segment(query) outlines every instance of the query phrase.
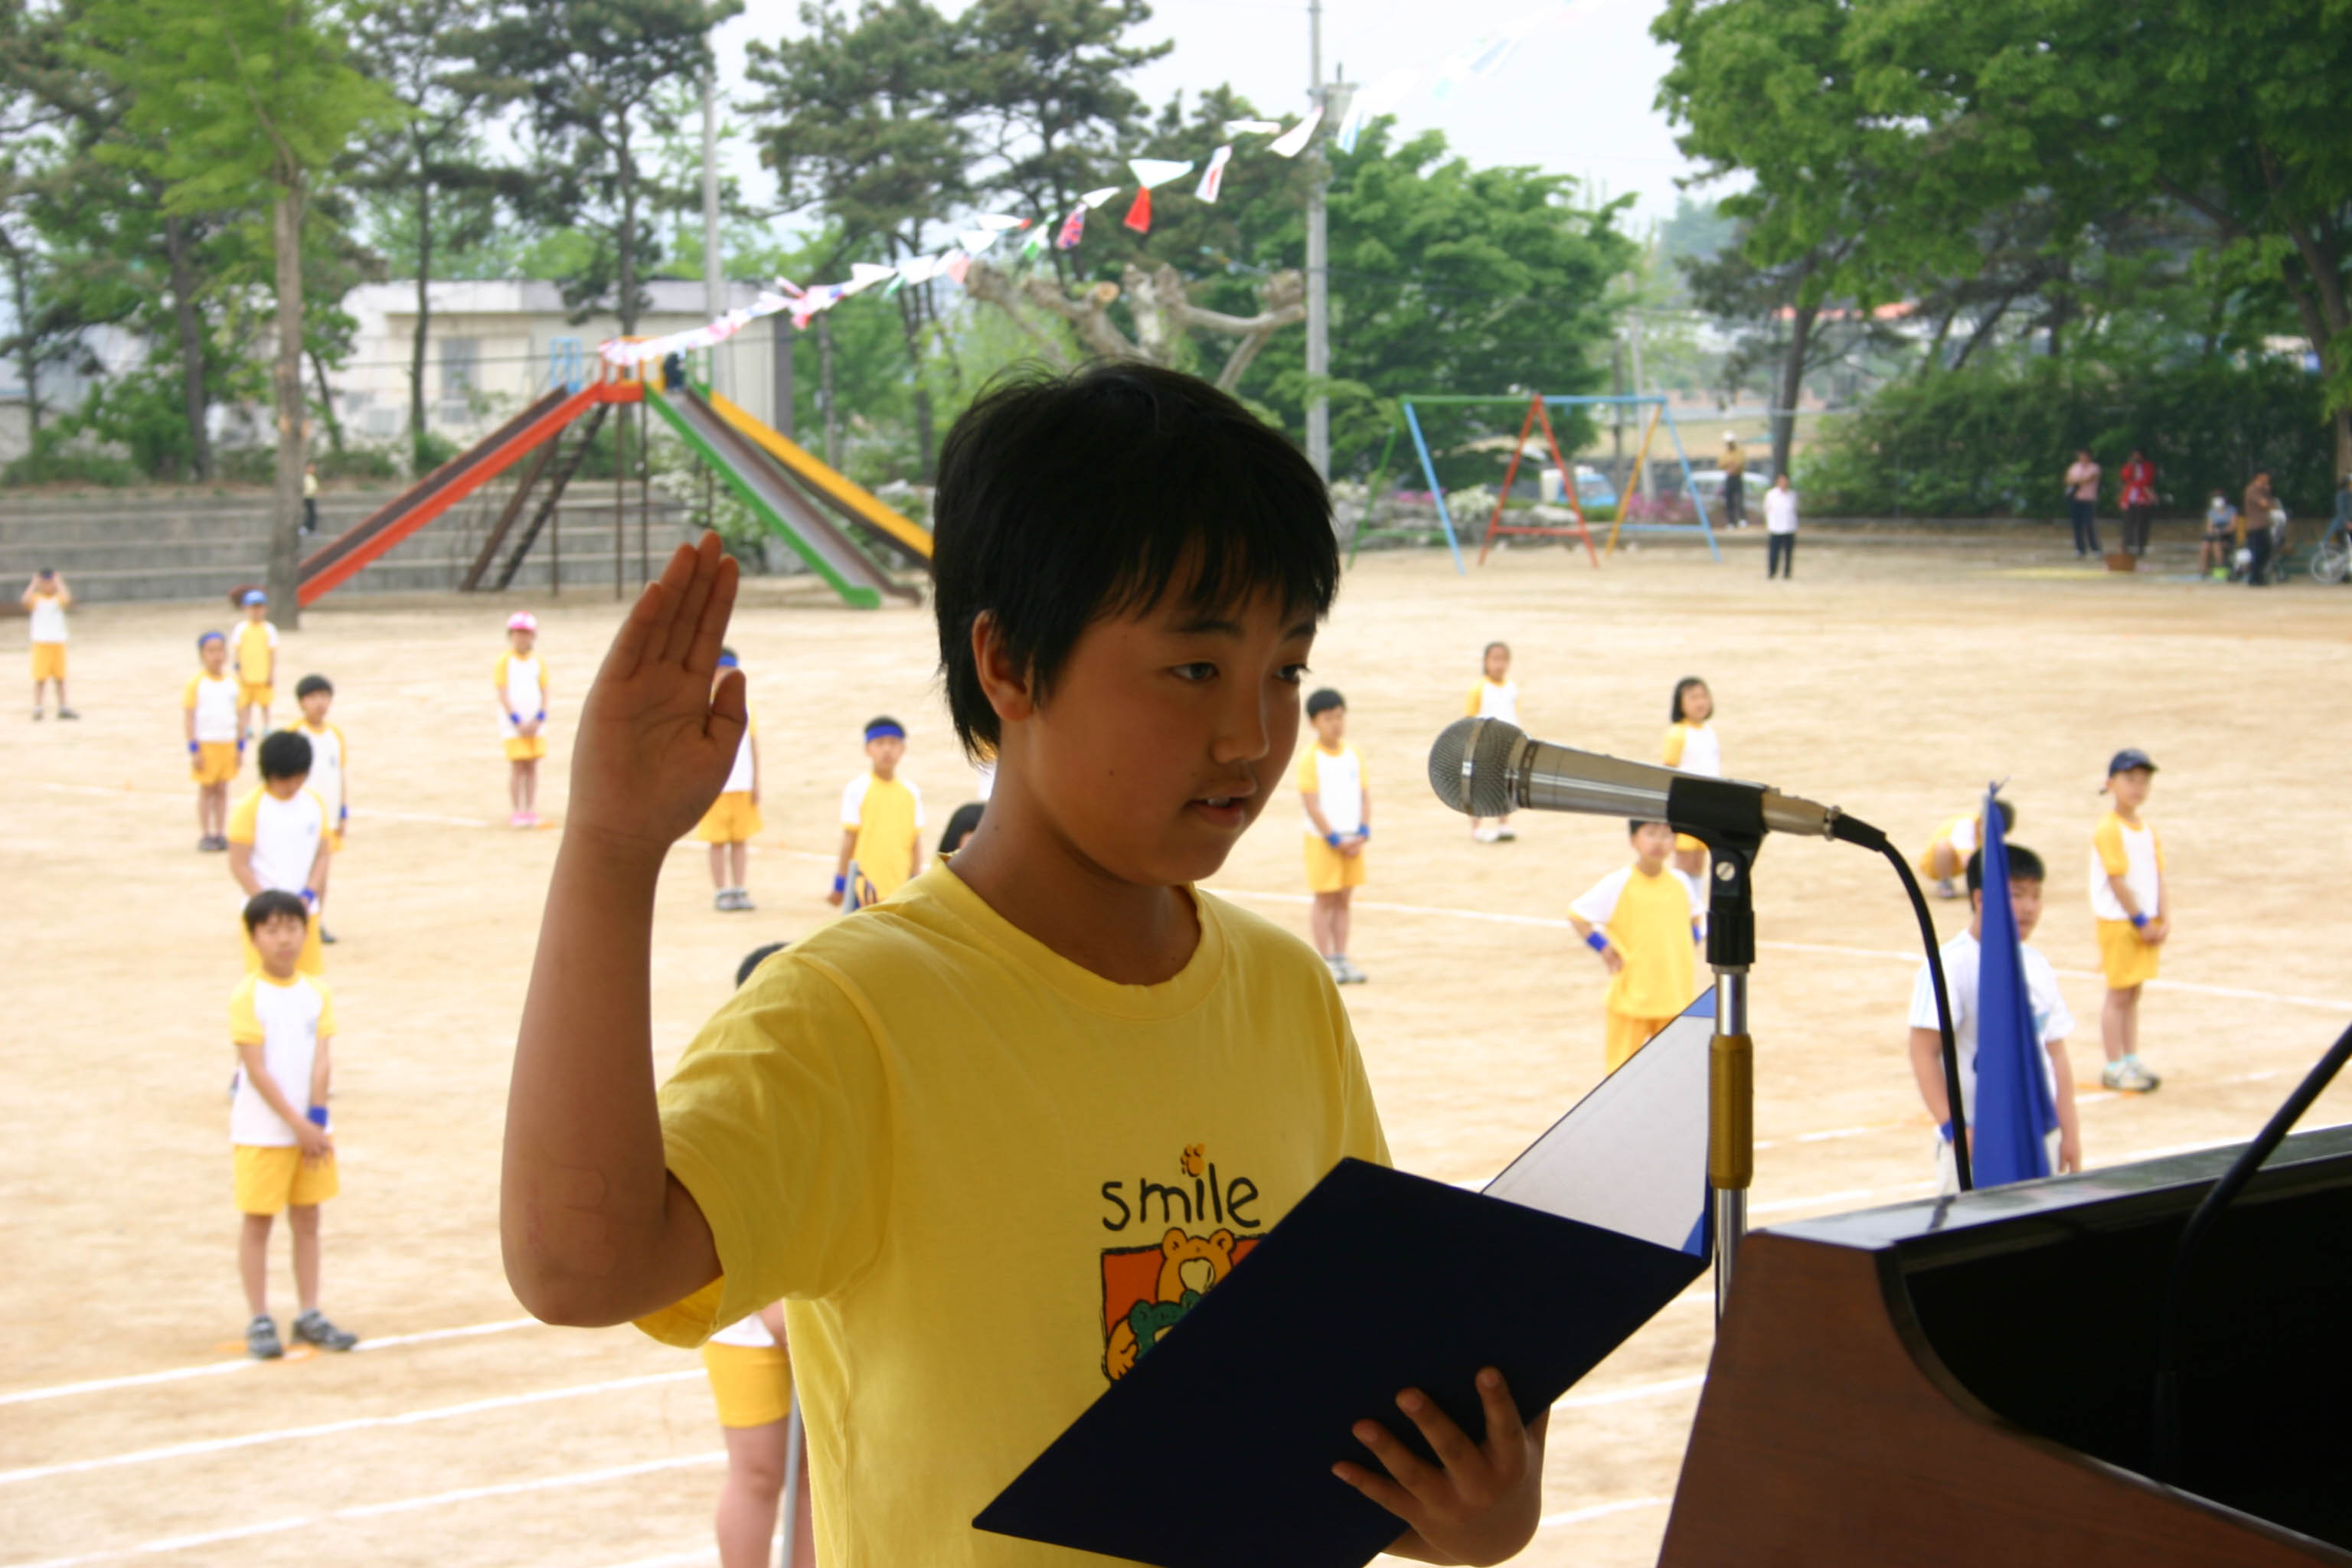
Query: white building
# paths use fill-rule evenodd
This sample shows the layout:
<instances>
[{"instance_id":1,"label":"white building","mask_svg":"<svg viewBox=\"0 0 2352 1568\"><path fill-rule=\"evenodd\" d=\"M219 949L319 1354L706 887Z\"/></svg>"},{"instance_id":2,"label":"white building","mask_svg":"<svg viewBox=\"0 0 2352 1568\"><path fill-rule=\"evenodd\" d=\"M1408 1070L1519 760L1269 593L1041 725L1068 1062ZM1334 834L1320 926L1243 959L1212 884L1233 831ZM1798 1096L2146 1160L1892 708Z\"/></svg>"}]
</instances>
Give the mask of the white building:
<instances>
[{"instance_id":1,"label":"white building","mask_svg":"<svg viewBox=\"0 0 2352 1568\"><path fill-rule=\"evenodd\" d=\"M461 446L481 436L568 374L596 374L598 345L619 333L617 320L603 314L575 325L556 282L535 280L438 281L428 286L430 316L425 367L426 426ZM349 439L372 445L405 437L410 406L409 372L417 313L417 287L412 279L356 287L342 302L358 323L351 353L332 379L337 411ZM777 422L777 342L793 332L788 317L780 315L754 322L718 351L717 389L772 426ZM638 335L651 338L706 323L704 285L698 280L655 279L643 286L652 302L638 321ZM758 291L752 284L733 283L728 288L728 308L752 303Z\"/></svg>"}]
</instances>

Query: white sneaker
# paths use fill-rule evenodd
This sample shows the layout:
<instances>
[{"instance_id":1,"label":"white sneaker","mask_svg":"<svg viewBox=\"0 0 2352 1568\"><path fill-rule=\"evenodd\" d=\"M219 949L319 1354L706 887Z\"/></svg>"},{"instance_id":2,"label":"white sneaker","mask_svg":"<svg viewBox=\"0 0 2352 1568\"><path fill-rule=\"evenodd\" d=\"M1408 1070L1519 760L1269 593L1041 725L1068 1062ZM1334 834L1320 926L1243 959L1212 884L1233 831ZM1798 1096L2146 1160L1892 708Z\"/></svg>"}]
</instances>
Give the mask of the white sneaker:
<instances>
[{"instance_id":1,"label":"white sneaker","mask_svg":"<svg viewBox=\"0 0 2352 1568\"><path fill-rule=\"evenodd\" d=\"M1502 830L1493 826L1483 826L1474 828L1471 835L1474 842L1484 844L1493 844L1498 842L1502 836Z\"/></svg>"},{"instance_id":2,"label":"white sneaker","mask_svg":"<svg viewBox=\"0 0 2352 1568\"><path fill-rule=\"evenodd\" d=\"M1507 823L1498 826L1494 829L1496 842L1515 842L1517 837L1516 830Z\"/></svg>"},{"instance_id":3,"label":"white sneaker","mask_svg":"<svg viewBox=\"0 0 2352 1568\"><path fill-rule=\"evenodd\" d=\"M1336 980L1342 984L1362 984L1368 980L1368 975L1343 955L1333 961Z\"/></svg>"},{"instance_id":4,"label":"white sneaker","mask_svg":"<svg viewBox=\"0 0 2352 1568\"><path fill-rule=\"evenodd\" d=\"M1323 961L1336 985L1348 983L1344 971L1344 961L1335 956L1324 956Z\"/></svg>"},{"instance_id":5,"label":"white sneaker","mask_svg":"<svg viewBox=\"0 0 2352 1568\"><path fill-rule=\"evenodd\" d=\"M2160 1084L2160 1079L2147 1069L2135 1053L2105 1066L2102 1072L2102 1083L2106 1089L2127 1093L2145 1093L2154 1091Z\"/></svg>"},{"instance_id":6,"label":"white sneaker","mask_svg":"<svg viewBox=\"0 0 2352 1568\"><path fill-rule=\"evenodd\" d=\"M1936 897L1945 900L1952 900L1959 897L1952 879L1946 878L1937 879L1935 889Z\"/></svg>"}]
</instances>

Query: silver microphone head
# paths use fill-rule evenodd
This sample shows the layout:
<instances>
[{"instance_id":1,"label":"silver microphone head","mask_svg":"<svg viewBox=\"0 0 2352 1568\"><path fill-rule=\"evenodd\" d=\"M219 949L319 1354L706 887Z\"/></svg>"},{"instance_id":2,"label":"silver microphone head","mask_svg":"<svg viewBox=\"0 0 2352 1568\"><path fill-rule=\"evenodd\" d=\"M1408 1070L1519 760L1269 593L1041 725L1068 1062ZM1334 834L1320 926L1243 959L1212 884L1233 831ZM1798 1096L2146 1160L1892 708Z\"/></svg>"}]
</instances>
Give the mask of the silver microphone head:
<instances>
[{"instance_id":1,"label":"silver microphone head","mask_svg":"<svg viewBox=\"0 0 2352 1568\"><path fill-rule=\"evenodd\" d=\"M1433 742L1429 760L1429 778L1437 798L1454 809L1476 817L1501 816L1517 808L1511 798L1509 763L1512 754L1527 737L1515 726L1495 719L1465 718L1448 726Z\"/></svg>"}]
</instances>

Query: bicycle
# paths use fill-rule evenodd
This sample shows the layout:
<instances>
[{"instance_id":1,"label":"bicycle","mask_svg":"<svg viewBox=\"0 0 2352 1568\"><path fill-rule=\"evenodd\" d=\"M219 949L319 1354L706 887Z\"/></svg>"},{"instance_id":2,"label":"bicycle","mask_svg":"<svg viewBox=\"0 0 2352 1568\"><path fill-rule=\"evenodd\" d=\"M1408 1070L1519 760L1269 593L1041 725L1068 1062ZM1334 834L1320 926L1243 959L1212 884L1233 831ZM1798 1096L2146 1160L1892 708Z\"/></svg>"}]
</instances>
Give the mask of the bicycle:
<instances>
[{"instance_id":1,"label":"bicycle","mask_svg":"<svg viewBox=\"0 0 2352 1568\"><path fill-rule=\"evenodd\" d=\"M2329 585L2342 584L2352 575L2352 521L2339 515L2314 549L2308 566L2309 574L2315 582Z\"/></svg>"}]
</instances>

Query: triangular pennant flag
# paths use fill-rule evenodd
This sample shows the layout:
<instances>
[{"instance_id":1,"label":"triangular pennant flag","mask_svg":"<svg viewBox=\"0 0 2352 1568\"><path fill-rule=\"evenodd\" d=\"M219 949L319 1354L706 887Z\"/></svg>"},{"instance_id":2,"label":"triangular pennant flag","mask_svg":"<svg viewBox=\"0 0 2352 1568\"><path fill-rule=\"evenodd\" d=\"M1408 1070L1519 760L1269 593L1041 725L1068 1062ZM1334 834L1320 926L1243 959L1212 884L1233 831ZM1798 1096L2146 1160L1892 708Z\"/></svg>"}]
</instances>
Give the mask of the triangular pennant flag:
<instances>
[{"instance_id":1,"label":"triangular pennant flag","mask_svg":"<svg viewBox=\"0 0 2352 1568\"><path fill-rule=\"evenodd\" d=\"M1167 183L1188 173L1195 166L1192 162L1158 159L1133 159L1129 161L1129 166L1145 191Z\"/></svg>"},{"instance_id":2,"label":"triangular pennant flag","mask_svg":"<svg viewBox=\"0 0 2352 1568\"><path fill-rule=\"evenodd\" d=\"M980 215L972 220L975 227L999 233L1029 227L1029 220L1003 215Z\"/></svg>"},{"instance_id":3,"label":"triangular pennant flag","mask_svg":"<svg viewBox=\"0 0 2352 1568\"><path fill-rule=\"evenodd\" d=\"M972 256L982 255L993 246L1002 231L982 228L976 228L960 233L959 241L961 249Z\"/></svg>"},{"instance_id":4,"label":"triangular pennant flag","mask_svg":"<svg viewBox=\"0 0 2352 1568\"><path fill-rule=\"evenodd\" d=\"M1196 198L1205 203L1213 204L1218 200L1224 171L1234 151L1232 144L1226 143L1216 148L1208 163L1195 193Z\"/></svg>"},{"instance_id":5,"label":"triangular pennant flag","mask_svg":"<svg viewBox=\"0 0 2352 1568\"><path fill-rule=\"evenodd\" d=\"M973 258L962 249L950 253L942 272L959 286L964 283Z\"/></svg>"},{"instance_id":6,"label":"triangular pennant flag","mask_svg":"<svg viewBox=\"0 0 2352 1568\"><path fill-rule=\"evenodd\" d=\"M902 284L916 285L927 282L934 276L936 262L934 258L917 256L900 263L897 270Z\"/></svg>"},{"instance_id":7,"label":"triangular pennant flag","mask_svg":"<svg viewBox=\"0 0 2352 1568\"><path fill-rule=\"evenodd\" d=\"M859 292L877 283L897 278L898 274L895 268L863 262L855 262L851 268L851 279L845 286L841 286L844 297Z\"/></svg>"},{"instance_id":8,"label":"triangular pennant flag","mask_svg":"<svg viewBox=\"0 0 2352 1568\"><path fill-rule=\"evenodd\" d=\"M1278 121L1250 119L1226 121L1223 127L1223 134L1229 137L1249 134L1273 135L1282 130Z\"/></svg>"},{"instance_id":9,"label":"triangular pennant flag","mask_svg":"<svg viewBox=\"0 0 2352 1568\"><path fill-rule=\"evenodd\" d=\"M1050 227L1041 226L1030 230L1022 246L1016 259L1024 260L1043 251L1048 245L1051 233Z\"/></svg>"},{"instance_id":10,"label":"triangular pennant flag","mask_svg":"<svg viewBox=\"0 0 2352 1568\"><path fill-rule=\"evenodd\" d=\"M1098 188L1084 194L1078 199L1088 210L1098 209L1118 194L1118 186Z\"/></svg>"},{"instance_id":11,"label":"triangular pennant flag","mask_svg":"<svg viewBox=\"0 0 2352 1568\"><path fill-rule=\"evenodd\" d=\"M1062 250L1074 249L1082 239L1088 207L1083 204L1074 209L1065 221L1055 240L1055 247Z\"/></svg>"},{"instance_id":12,"label":"triangular pennant flag","mask_svg":"<svg viewBox=\"0 0 2352 1568\"><path fill-rule=\"evenodd\" d=\"M1149 234L1151 222L1150 189L1148 185L1139 189L1133 201L1123 220L1124 226L1139 234Z\"/></svg>"},{"instance_id":13,"label":"triangular pennant flag","mask_svg":"<svg viewBox=\"0 0 2352 1568\"><path fill-rule=\"evenodd\" d=\"M1268 150L1277 155L1286 158L1294 157L1305 148L1323 118L1323 110L1318 104L1297 125L1271 143Z\"/></svg>"}]
</instances>

